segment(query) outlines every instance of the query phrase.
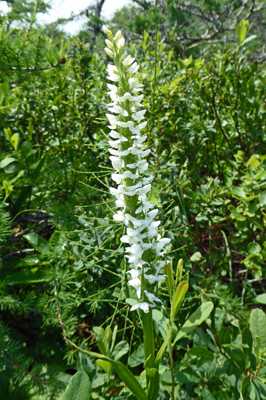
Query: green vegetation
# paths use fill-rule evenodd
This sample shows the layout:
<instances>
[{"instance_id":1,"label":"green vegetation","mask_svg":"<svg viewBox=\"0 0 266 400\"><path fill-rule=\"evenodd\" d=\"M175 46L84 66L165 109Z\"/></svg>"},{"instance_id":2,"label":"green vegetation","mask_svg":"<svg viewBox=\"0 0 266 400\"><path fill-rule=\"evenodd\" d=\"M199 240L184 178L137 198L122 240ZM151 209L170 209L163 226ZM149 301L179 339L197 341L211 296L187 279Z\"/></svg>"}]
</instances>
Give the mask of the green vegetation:
<instances>
[{"instance_id":1,"label":"green vegetation","mask_svg":"<svg viewBox=\"0 0 266 400\"><path fill-rule=\"evenodd\" d=\"M130 302L136 293L128 285L127 262L120 238L124 233L124 227L112 218L116 211L115 200L109 191L112 169L108 152L107 91L106 64L110 61L104 52L104 37L98 10L88 16L88 22L74 38L59 29L61 23L42 28L36 23L35 12L45 12L47 2L14 1L9 15L0 14L0 243L1 259L0 308L0 397L6 400L143 399L146 380L142 365L145 361L141 319L137 311L130 312ZM158 1L156 7L148 1L139 0L119 11L107 25L115 29L122 29L129 44L131 56L138 61L148 124L149 171L154 177L150 199L159 209L162 235L171 239L167 279L159 285L158 296L164 303L154 310L155 349L161 360L159 400L170 399L174 384L176 398L206 400L266 400L266 318L265 314L266 232L266 74L261 32L266 1L252 2L252 9L243 1ZM207 19L207 41L203 31ZM139 383L132 387L133 377Z\"/></svg>"}]
</instances>

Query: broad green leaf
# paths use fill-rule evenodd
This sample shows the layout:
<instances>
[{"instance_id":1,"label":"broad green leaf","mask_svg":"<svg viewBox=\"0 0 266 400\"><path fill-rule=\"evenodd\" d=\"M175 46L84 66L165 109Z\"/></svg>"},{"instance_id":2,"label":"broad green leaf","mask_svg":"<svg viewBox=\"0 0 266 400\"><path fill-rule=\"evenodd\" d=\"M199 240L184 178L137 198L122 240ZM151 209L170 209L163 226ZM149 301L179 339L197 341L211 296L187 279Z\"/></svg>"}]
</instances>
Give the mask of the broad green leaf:
<instances>
[{"instance_id":1,"label":"broad green leaf","mask_svg":"<svg viewBox=\"0 0 266 400\"><path fill-rule=\"evenodd\" d=\"M45 253L49 252L49 245L47 241L45 239L38 235L34 233L32 233L24 235L24 237L28 242L30 244L37 250L41 253Z\"/></svg>"},{"instance_id":2,"label":"broad green leaf","mask_svg":"<svg viewBox=\"0 0 266 400\"><path fill-rule=\"evenodd\" d=\"M244 191L244 190L239 187L234 187L233 186L232 191L233 196L237 198L237 199L241 198L239 199L246 199L246 195Z\"/></svg>"},{"instance_id":3,"label":"broad green leaf","mask_svg":"<svg viewBox=\"0 0 266 400\"><path fill-rule=\"evenodd\" d=\"M11 138L10 142L12 145L15 151L17 151L18 150L19 136L18 134L13 134Z\"/></svg>"},{"instance_id":4,"label":"broad green leaf","mask_svg":"<svg viewBox=\"0 0 266 400\"><path fill-rule=\"evenodd\" d=\"M189 285L187 281L183 281L181 282L180 282L174 294L171 309L171 314L173 319L174 319L182 304L188 289Z\"/></svg>"},{"instance_id":5,"label":"broad green leaf","mask_svg":"<svg viewBox=\"0 0 266 400\"><path fill-rule=\"evenodd\" d=\"M8 276L5 280L5 284L9 285L20 284L31 284L35 283L44 282L48 279L44 277L43 272L41 268L31 268L33 269L29 269L22 271L18 272Z\"/></svg>"},{"instance_id":6,"label":"broad green leaf","mask_svg":"<svg viewBox=\"0 0 266 400\"><path fill-rule=\"evenodd\" d=\"M144 344L142 343L130 356L128 360L128 362L129 366L133 368L141 364L144 364L145 360Z\"/></svg>"},{"instance_id":7,"label":"broad green leaf","mask_svg":"<svg viewBox=\"0 0 266 400\"><path fill-rule=\"evenodd\" d=\"M112 364L108 361L102 360L98 360L97 359L96 364L100 367L109 375L112 369Z\"/></svg>"},{"instance_id":8,"label":"broad green leaf","mask_svg":"<svg viewBox=\"0 0 266 400\"><path fill-rule=\"evenodd\" d=\"M239 212L238 211L234 206L230 205L228 206L229 210L234 218L240 221L245 221L246 219L246 217Z\"/></svg>"},{"instance_id":9,"label":"broad green leaf","mask_svg":"<svg viewBox=\"0 0 266 400\"><path fill-rule=\"evenodd\" d=\"M24 159L26 159L30 152L31 152L32 146L30 142L26 141L24 141L21 146L21 152Z\"/></svg>"},{"instance_id":10,"label":"broad green leaf","mask_svg":"<svg viewBox=\"0 0 266 400\"><path fill-rule=\"evenodd\" d=\"M170 299L171 300L172 300L174 284L174 278L172 265L172 261L169 261L171 262L167 263L164 269L164 272L166 276L166 283Z\"/></svg>"},{"instance_id":11,"label":"broad green leaf","mask_svg":"<svg viewBox=\"0 0 266 400\"><path fill-rule=\"evenodd\" d=\"M90 400L91 398L91 384L89 378L87 374L83 372L77 372L70 380L69 382L62 400Z\"/></svg>"},{"instance_id":12,"label":"broad green leaf","mask_svg":"<svg viewBox=\"0 0 266 400\"><path fill-rule=\"evenodd\" d=\"M115 346L112 353L112 357L114 360L118 360L124 355L128 353L129 349L129 343L128 345L127 341L121 341Z\"/></svg>"},{"instance_id":13,"label":"broad green leaf","mask_svg":"<svg viewBox=\"0 0 266 400\"><path fill-rule=\"evenodd\" d=\"M258 243L254 242L252 242L248 244L248 249L249 253L254 254L259 254L261 251L261 247Z\"/></svg>"},{"instance_id":14,"label":"broad green leaf","mask_svg":"<svg viewBox=\"0 0 266 400\"><path fill-rule=\"evenodd\" d=\"M226 346L226 351L230 358L234 363L235 365L240 371L245 372L246 368L245 357L243 352L242 349L238 348L234 348L230 346L228 346L227 348Z\"/></svg>"},{"instance_id":15,"label":"broad green leaf","mask_svg":"<svg viewBox=\"0 0 266 400\"><path fill-rule=\"evenodd\" d=\"M255 154L251 156L247 163L247 167L251 166L252 167L256 168L260 166L261 163L260 162L258 158L259 156Z\"/></svg>"},{"instance_id":16,"label":"broad green leaf","mask_svg":"<svg viewBox=\"0 0 266 400\"><path fill-rule=\"evenodd\" d=\"M81 352L79 352L79 356L77 368L80 371L87 373L91 380L96 374L96 369L92 362L88 356L88 355Z\"/></svg>"},{"instance_id":17,"label":"broad green leaf","mask_svg":"<svg viewBox=\"0 0 266 400\"><path fill-rule=\"evenodd\" d=\"M257 296L256 301L257 303L266 304L266 293L262 294L261 294Z\"/></svg>"},{"instance_id":18,"label":"broad green leaf","mask_svg":"<svg viewBox=\"0 0 266 400\"><path fill-rule=\"evenodd\" d=\"M72 375L66 373L60 372L56 372L54 375L56 379L66 384L68 384L70 380L72 377Z\"/></svg>"},{"instance_id":19,"label":"broad green leaf","mask_svg":"<svg viewBox=\"0 0 266 400\"><path fill-rule=\"evenodd\" d=\"M106 346L105 348L104 339L104 328L96 326L97 327L93 327L93 330L95 334L95 337L97 341L97 345L100 351L103 355L107 355Z\"/></svg>"},{"instance_id":20,"label":"broad green leaf","mask_svg":"<svg viewBox=\"0 0 266 400\"><path fill-rule=\"evenodd\" d=\"M10 157L8 158L3 159L0 163L0 168L4 168L8 165L14 162L17 162L17 159Z\"/></svg>"},{"instance_id":21,"label":"broad green leaf","mask_svg":"<svg viewBox=\"0 0 266 400\"><path fill-rule=\"evenodd\" d=\"M213 303L211 302L206 302L201 305L188 319L180 329L174 341L174 344L179 340L190 333L191 332L203 323L209 316L213 308Z\"/></svg>"},{"instance_id":22,"label":"broad green leaf","mask_svg":"<svg viewBox=\"0 0 266 400\"><path fill-rule=\"evenodd\" d=\"M259 338L260 342L260 346L262 349L266 349L266 316L264 312L260 309L254 309L251 311L250 318L250 328L254 340L257 336Z\"/></svg>"},{"instance_id":23,"label":"broad green leaf","mask_svg":"<svg viewBox=\"0 0 266 400\"><path fill-rule=\"evenodd\" d=\"M12 133L10 128L5 128L3 129L4 131L5 137L6 137L8 141L12 141L11 140Z\"/></svg>"},{"instance_id":24,"label":"broad green leaf","mask_svg":"<svg viewBox=\"0 0 266 400\"><path fill-rule=\"evenodd\" d=\"M190 258L190 259L192 262L196 262L200 260L202 257L201 253L199 252L195 252Z\"/></svg>"},{"instance_id":25,"label":"broad green leaf","mask_svg":"<svg viewBox=\"0 0 266 400\"><path fill-rule=\"evenodd\" d=\"M266 205L266 193L261 193L259 197L260 204L258 204L262 207L265 207Z\"/></svg>"}]
</instances>

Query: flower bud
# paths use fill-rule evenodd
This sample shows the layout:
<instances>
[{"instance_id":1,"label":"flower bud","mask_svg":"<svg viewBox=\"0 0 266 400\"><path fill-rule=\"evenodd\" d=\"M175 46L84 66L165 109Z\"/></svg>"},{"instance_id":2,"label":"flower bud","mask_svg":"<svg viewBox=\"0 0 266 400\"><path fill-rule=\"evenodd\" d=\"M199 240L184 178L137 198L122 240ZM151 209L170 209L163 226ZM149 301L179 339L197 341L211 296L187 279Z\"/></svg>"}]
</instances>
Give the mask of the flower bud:
<instances>
[{"instance_id":1,"label":"flower bud","mask_svg":"<svg viewBox=\"0 0 266 400\"><path fill-rule=\"evenodd\" d=\"M108 35L108 34L112 32L105 26L107 25L103 25L102 28L103 32Z\"/></svg>"},{"instance_id":2,"label":"flower bud","mask_svg":"<svg viewBox=\"0 0 266 400\"><path fill-rule=\"evenodd\" d=\"M114 38L115 41L118 41L121 37L122 33L120 29L116 34Z\"/></svg>"},{"instance_id":3,"label":"flower bud","mask_svg":"<svg viewBox=\"0 0 266 400\"><path fill-rule=\"evenodd\" d=\"M113 51L107 47L104 48L106 49L104 49L108 56L112 58L114 55Z\"/></svg>"},{"instance_id":4,"label":"flower bud","mask_svg":"<svg viewBox=\"0 0 266 400\"><path fill-rule=\"evenodd\" d=\"M106 39L105 42L108 47L108 48L113 49L113 44L110 40Z\"/></svg>"},{"instance_id":5,"label":"flower bud","mask_svg":"<svg viewBox=\"0 0 266 400\"><path fill-rule=\"evenodd\" d=\"M117 44L118 48L123 48L125 44L125 40L122 36L118 41Z\"/></svg>"}]
</instances>

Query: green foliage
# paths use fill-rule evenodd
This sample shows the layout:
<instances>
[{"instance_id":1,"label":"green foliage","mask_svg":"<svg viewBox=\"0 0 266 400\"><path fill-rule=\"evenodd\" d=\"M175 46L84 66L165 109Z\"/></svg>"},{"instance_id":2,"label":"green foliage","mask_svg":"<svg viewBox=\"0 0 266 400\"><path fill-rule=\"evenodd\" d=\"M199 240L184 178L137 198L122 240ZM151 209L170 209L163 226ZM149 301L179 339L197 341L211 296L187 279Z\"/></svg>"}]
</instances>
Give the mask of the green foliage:
<instances>
[{"instance_id":1,"label":"green foliage","mask_svg":"<svg viewBox=\"0 0 266 400\"><path fill-rule=\"evenodd\" d=\"M61 40L62 34L54 35L52 39L33 22L34 2L14 2L8 19L2 23L0 41L0 181L1 185L0 226L1 270L0 299L1 316L0 331L0 398L11 399L120 399L146 398L146 375L140 372L145 361L141 320L138 313L130 313L128 303L134 304L133 293L126 283L128 279L127 268L120 239L124 229L113 221L114 201L109 192L111 170L107 150L105 60L102 51L93 52L88 42L92 34ZM165 270L166 280L156 288L164 305L153 312L155 329L156 367L149 370L150 380L161 384L150 388L150 395L169 400L174 385L176 398L214 400L266 399L264 290L266 238L265 77L263 65L250 61L258 46L246 17L236 22L234 42L205 48L201 51L175 44L178 31L175 22L186 36L193 29L199 35L203 25L195 26L197 18L177 8L180 2L166 1L167 14L162 13L164 5L159 4L156 13L148 2L139 2L148 12L140 14L137 7L117 13L112 23L121 25L125 19L130 30L140 36L129 49L140 64L140 78L144 86L144 100L149 122L150 172L155 177L151 199L160 209L161 228L171 240L170 261ZM228 2L201 2L203 12L224 13ZM159 30L171 21L173 32L162 30L155 41L152 33L157 20ZM102 42L100 34L96 39L96 46ZM19 27L14 22L20 18L23 22ZM40 10L44 10L44 4L39 1ZM252 307L258 303L262 309Z\"/></svg>"}]
</instances>

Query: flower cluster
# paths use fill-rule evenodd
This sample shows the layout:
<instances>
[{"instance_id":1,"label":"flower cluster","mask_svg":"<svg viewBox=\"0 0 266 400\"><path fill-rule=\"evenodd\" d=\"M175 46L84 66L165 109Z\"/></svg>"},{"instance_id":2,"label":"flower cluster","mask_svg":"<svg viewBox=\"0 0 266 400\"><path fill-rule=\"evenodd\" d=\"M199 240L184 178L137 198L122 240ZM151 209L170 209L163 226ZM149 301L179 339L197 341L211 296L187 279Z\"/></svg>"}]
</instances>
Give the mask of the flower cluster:
<instances>
[{"instance_id":1,"label":"flower cluster","mask_svg":"<svg viewBox=\"0 0 266 400\"><path fill-rule=\"evenodd\" d=\"M146 158L151 151L144 148L144 143L147 137L140 132L147 126L147 121L144 121L145 110L141 103L143 96L140 92L142 87L135 75L139 67L134 58L124 52L125 40L119 30L113 38L112 32L104 26L103 30L108 36L105 50L108 56L114 60L114 65L107 65L108 78L112 83L108 84L110 98L112 102L108 106L109 111L106 115L109 121L110 135L109 145L110 159L115 172L111 175L113 180L118 186L109 190L116 198L116 205L120 209L114 216L114 220L123 222L126 227L126 235L121 237L121 241L127 244L125 251L130 267L129 274L131 278L128 284L136 289L136 292L139 302L130 309L133 310L139 308L146 313L161 300L154 295L154 284L164 279L162 271L167 261L162 260L165 245L171 241L167 238L161 238L157 231L160 221L154 221L159 209L154 209L154 205L147 200L147 195L150 190L153 177L145 175L148 165Z\"/></svg>"}]
</instances>

